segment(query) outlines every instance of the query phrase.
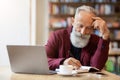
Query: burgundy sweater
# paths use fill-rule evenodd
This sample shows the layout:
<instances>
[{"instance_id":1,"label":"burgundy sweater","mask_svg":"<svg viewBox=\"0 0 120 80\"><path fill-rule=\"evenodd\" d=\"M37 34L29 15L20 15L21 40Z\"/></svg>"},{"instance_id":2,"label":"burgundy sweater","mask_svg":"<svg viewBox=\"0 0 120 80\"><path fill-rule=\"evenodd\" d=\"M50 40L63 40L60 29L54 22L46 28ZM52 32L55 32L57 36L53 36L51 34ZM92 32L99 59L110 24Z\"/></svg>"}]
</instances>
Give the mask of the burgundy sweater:
<instances>
[{"instance_id":1,"label":"burgundy sweater","mask_svg":"<svg viewBox=\"0 0 120 80\"><path fill-rule=\"evenodd\" d=\"M65 60L65 59L70 57L70 56L69 52L71 47L70 43L71 45L70 38L70 34L72 30L72 27L68 27L68 28L60 30L55 31L52 33L51 34L48 41L46 45L46 49L48 60L49 65L49 69L54 70L59 67L59 66L61 62L61 61ZM89 40L88 45L86 47L82 48L81 53L81 55L80 60L82 65L86 66L90 66L95 67L101 70L104 66L108 57L109 44L110 40L104 40L96 35L95 34L91 34L91 36Z\"/></svg>"}]
</instances>

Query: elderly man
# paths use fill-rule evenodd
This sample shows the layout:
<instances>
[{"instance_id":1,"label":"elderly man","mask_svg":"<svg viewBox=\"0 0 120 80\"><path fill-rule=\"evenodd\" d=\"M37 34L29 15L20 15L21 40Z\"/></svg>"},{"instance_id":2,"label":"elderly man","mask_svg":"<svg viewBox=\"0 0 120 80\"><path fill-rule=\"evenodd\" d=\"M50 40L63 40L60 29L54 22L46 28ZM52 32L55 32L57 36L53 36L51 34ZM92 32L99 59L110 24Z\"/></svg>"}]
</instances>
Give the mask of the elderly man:
<instances>
[{"instance_id":1,"label":"elderly man","mask_svg":"<svg viewBox=\"0 0 120 80\"><path fill-rule=\"evenodd\" d=\"M96 16L96 13L93 7L83 5L83 6L78 7L76 11L75 16L72 20L72 26L65 29L54 31L51 35L46 45L46 50L48 58L49 68L52 70L54 70L59 67L59 65L63 64L68 65L72 65L78 68L81 66L90 66L95 67L101 70L104 66L108 57L109 43L110 42L109 37L109 30L107 26L105 21L99 17ZM97 36L98 35L93 34L93 30L95 29L99 30L99 31L102 35L101 37Z\"/></svg>"}]
</instances>

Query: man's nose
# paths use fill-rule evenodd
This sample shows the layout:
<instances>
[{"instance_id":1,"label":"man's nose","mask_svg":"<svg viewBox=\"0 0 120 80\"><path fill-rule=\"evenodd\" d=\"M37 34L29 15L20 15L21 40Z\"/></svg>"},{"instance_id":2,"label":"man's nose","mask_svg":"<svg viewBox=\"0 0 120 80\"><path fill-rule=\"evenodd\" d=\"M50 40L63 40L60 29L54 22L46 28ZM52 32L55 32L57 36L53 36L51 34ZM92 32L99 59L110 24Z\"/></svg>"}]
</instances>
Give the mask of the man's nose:
<instances>
[{"instance_id":1,"label":"man's nose","mask_svg":"<svg viewBox=\"0 0 120 80\"><path fill-rule=\"evenodd\" d=\"M81 34L84 34L82 35L86 34L86 29L84 28L81 29Z\"/></svg>"}]
</instances>

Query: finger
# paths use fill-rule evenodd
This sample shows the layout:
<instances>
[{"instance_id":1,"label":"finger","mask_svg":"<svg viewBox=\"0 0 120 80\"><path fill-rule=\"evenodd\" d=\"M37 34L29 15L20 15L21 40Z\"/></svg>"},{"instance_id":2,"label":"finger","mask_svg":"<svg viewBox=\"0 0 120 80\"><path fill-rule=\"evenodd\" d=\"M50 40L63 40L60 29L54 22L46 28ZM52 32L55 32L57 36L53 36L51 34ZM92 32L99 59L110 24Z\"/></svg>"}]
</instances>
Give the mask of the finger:
<instances>
[{"instance_id":1,"label":"finger","mask_svg":"<svg viewBox=\"0 0 120 80\"><path fill-rule=\"evenodd\" d=\"M75 62L80 68L81 64L80 61L76 60Z\"/></svg>"},{"instance_id":2,"label":"finger","mask_svg":"<svg viewBox=\"0 0 120 80\"><path fill-rule=\"evenodd\" d=\"M101 23L99 29L100 27L100 32L103 34L105 30L105 26L104 22L99 22Z\"/></svg>"},{"instance_id":3,"label":"finger","mask_svg":"<svg viewBox=\"0 0 120 80\"><path fill-rule=\"evenodd\" d=\"M69 60L68 64L73 66L77 66L76 65L72 60Z\"/></svg>"},{"instance_id":4,"label":"finger","mask_svg":"<svg viewBox=\"0 0 120 80\"><path fill-rule=\"evenodd\" d=\"M72 59L80 68L81 64L80 61L74 58Z\"/></svg>"},{"instance_id":5,"label":"finger","mask_svg":"<svg viewBox=\"0 0 120 80\"><path fill-rule=\"evenodd\" d=\"M99 17L92 17L93 20L98 20L102 18Z\"/></svg>"},{"instance_id":6,"label":"finger","mask_svg":"<svg viewBox=\"0 0 120 80\"><path fill-rule=\"evenodd\" d=\"M72 64L76 70L77 69L81 67L79 66L74 62L72 62Z\"/></svg>"},{"instance_id":7,"label":"finger","mask_svg":"<svg viewBox=\"0 0 120 80\"><path fill-rule=\"evenodd\" d=\"M72 65L77 67L78 69L80 66L80 62L76 60L71 60Z\"/></svg>"},{"instance_id":8,"label":"finger","mask_svg":"<svg viewBox=\"0 0 120 80\"><path fill-rule=\"evenodd\" d=\"M65 65L70 65L70 58L66 59L63 63Z\"/></svg>"},{"instance_id":9,"label":"finger","mask_svg":"<svg viewBox=\"0 0 120 80\"><path fill-rule=\"evenodd\" d=\"M97 22L98 21L94 21L92 25L93 27L94 25L94 29L98 29L99 31L99 26Z\"/></svg>"},{"instance_id":10,"label":"finger","mask_svg":"<svg viewBox=\"0 0 120 80\"><path fill-rule=\"evenodd\" d=\"M67 64L75 66L77 69L80 68L81 64L79 60L75 60L77 59L71 57L70 59L69 57L69 63Z\"/></svg>"},{"instance_id":11,"label":"finger","mask_svg":"<svg viewBox=\"0 0 120 80\"><path fill-rule=\"evenodd\" d=\"M105 29L104 31L104 26L102 24L100 27L100 31L102 34L103 36Z\"/></svg>"}]
</instances>

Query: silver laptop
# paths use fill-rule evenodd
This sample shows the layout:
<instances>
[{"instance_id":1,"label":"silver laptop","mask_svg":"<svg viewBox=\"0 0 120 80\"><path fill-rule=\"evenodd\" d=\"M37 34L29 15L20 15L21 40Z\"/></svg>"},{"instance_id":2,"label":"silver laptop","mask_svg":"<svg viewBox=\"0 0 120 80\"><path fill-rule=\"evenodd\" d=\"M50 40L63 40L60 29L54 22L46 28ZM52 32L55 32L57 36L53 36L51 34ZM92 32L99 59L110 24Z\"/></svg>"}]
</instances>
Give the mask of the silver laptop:
<instances>
[{"instance_id":1,"label":"silver laptop","mask_svg":"<svg viewBox=\"0 0 120 80\"><path fill-rule=\"evenodd\" d=\"M45 46L35 46L25 45L27 46L19 45L7 45L8 54L10 63L11 69L13 72L22 73L27 73L42 74L52 74L56 72L54 71L50 71L48 67L47 54L46 56Z\"/></svg>"}]
</instances>

